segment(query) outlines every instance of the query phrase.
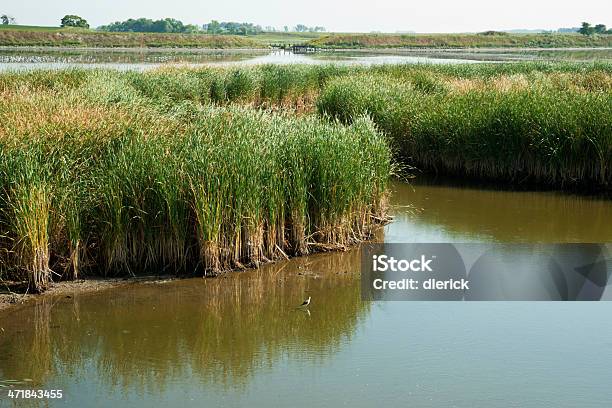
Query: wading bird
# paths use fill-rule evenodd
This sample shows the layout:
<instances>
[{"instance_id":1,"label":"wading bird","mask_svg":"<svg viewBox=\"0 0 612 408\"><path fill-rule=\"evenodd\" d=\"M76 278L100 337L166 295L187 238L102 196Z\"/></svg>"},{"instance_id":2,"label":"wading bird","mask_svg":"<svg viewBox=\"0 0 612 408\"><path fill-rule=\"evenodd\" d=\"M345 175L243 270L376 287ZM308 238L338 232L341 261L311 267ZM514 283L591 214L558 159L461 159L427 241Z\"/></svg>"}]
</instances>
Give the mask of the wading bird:
<instances>
[{"instance_id":1,"label":"wading bird","mask_svg":"<svg viewBox=\"0 0 612 408\"><path fill-rule=\"evenodd\" d=\"M311 297L309 295L308 299L307 299L298 307L308 307L311 301Z\"/></svg>"}]
</instances>

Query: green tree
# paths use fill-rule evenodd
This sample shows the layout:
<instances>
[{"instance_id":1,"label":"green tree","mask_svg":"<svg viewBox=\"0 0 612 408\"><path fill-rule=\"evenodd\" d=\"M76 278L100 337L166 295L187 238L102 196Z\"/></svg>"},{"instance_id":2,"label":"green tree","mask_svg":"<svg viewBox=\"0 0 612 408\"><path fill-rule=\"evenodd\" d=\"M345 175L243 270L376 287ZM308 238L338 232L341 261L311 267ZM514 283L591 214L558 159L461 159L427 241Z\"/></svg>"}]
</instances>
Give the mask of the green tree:
<instances>
[{"instance_id":1,"label":"green tree","mask_svg":"<svg viewBox=\"0 0 612 408\"><path fill-rule=\"evenodd\" d=\"M594 33L594 29L591 25L591 24L587 22L583 22L581 28L577 31L580 33L584 35L591 35Z\"/></svg>"},{"instance_id":2,"label":"green tree","mask_svg":"<svg viewBox=\"0 0 612 408\"><path fill-rule=\"evenodd\" d=\"M0 18L2 25L16 24L15 23L15 18L6 14L4 14L0 16Z\"/></svg>"},{"instance_id":3,"label":"green tree","mask_svg":"<svg viewBox=\"0 0 612 408\"><path fill-rule=\"evenodd\" d=\"M183 26L183 33L197 33L200 31L200 27L196 25L190 24L188 24Z\"/></svg>"},{"instance_id":4,"label":"green tree","mask_svg":"<svg viewBox=\"0 0 612 408\"><path fill-rule=\"evenodd\" d=\"M89 28L89 25L87 21L81 17L76 15L65 15L61 20L61 27L72 27Z\"/></svg>"},{"instance_id":5,"label":"green tree","mask_svg":"<svg viewBox=\"0 0 612 408\"><path fill-rule=\"evenodd\" d=\"M594 28L594 32L598 34L604 34L607 32L607 28L606 25L602 24L596 24Z\"/></svg>"},{"instance_id":6,"label":"green tree","mask_svg":"<svg viewBox=\"0 0 612 408\"><path fill-rule=\"evenodd\" d=\"M219 22L213 19L211 22L203 26L206 31L210 34L222 34L245 35L251 35L261 33L263 30L261 26L252 23L224 22Z\"/></svg>"},{"instance_id":7,"label":"green tree","mask_svg":"<svg viewBox=\"0 0 612 408\"><path fill-rule=\"evenodd\" d=\"M221 27L220 23L216 20L212 20L207 26L207 32L211 34L219 34L221 31Z\"/></svg>"}]
</instances>

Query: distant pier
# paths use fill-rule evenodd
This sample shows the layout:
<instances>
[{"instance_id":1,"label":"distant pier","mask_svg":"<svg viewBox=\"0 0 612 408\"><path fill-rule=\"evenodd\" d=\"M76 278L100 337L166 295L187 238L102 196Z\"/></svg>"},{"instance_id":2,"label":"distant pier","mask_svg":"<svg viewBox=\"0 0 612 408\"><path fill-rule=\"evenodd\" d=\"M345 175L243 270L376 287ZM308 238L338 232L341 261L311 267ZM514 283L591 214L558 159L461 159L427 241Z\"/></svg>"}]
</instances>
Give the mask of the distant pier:
<instances>
[{"instance_id":1,"label":"distant pier","mask_svg":"<svg viewBox=\"0 0 612 408\"><path fill-rule=\"evenodd\" d=\"M279 49L292 52L296 54L316 53L319 50L315 47L307 45L293 44L271 44L272 48Z\"/></svg>"}]
</instances>

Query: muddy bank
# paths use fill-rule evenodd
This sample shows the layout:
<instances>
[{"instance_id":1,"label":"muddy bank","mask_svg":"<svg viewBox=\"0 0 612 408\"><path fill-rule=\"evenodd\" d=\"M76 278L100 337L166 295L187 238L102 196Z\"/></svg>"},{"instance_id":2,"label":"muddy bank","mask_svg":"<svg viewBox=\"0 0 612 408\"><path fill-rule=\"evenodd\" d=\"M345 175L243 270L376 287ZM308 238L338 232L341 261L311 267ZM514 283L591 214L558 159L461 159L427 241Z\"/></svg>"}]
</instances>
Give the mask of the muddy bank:
<instances>
[{"instance_id":1,"label":"muddy bank","mask_svg":"<svg viewBox=\"0 0 612 408\"><path fill-rule=\"evenodd\" d=\"M25 304L35 299L39 299L43 297L48 297L63 296L70 297L76 294L90 293L124 286L140 284L159 284L184 278L168 275L162 276L149 276L110 278L95 277L73 281L63 281L50 283L49 289L41 294L37 294L26 291L22 289L28 285L16 282L0 282L0 311Z\"/></svg>"}]
</instances>

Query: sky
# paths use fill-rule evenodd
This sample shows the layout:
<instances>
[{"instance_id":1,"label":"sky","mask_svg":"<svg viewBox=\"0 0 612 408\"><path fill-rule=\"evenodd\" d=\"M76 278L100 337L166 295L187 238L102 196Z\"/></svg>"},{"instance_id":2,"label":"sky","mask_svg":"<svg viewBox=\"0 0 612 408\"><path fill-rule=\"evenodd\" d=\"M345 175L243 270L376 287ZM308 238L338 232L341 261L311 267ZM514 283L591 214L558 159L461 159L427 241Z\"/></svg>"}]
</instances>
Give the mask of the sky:
<instances>
[{"instance_id":1,"label":"sky","mask_svg":"<svg viewBox=\"0 0 612 408\"><path fill-rule=\"evenodd\" d=\"M292 27L299 23L309 26L324 26L328 31L343 32L387 32L412 31L425 33L444 32L476 32L488 30L529 29L553 29L579 26L582 21L612 25L612 0L587 0L581 1L559 0L516 0L508 1L474 0L308 0L293 3L286 0L229 0L221 1L175 0L3 0L0 4L0 14L9 14L16 18L18 24L58 26L60 18L66 14L76 14L85 17L93 28L114 21L143 17L154 19L173 17L187 23L202 25L210 20L248 22L281 28L286 25Z\"/></svg>"}]
</instances>

